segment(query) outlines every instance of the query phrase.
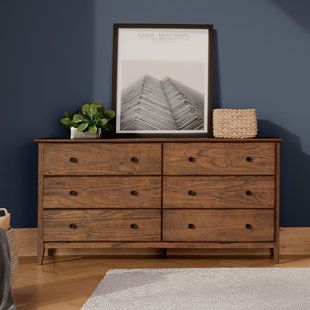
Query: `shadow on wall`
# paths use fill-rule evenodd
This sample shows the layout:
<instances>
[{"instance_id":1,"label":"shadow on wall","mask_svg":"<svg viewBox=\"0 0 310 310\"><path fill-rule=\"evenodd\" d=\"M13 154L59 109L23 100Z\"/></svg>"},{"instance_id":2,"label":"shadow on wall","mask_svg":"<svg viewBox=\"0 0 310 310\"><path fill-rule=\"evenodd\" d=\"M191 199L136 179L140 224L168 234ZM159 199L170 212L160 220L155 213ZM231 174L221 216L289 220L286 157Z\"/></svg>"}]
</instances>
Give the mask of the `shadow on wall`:
<instances>
[{"instance_id":1,"label":"shadow on wall","mask_svg":"<svg viewBox=\"0 0 310 310\"><path fill-rule=\"evenodd\" d=\"M280 212L280 226L310 226L310 205L309 201L310 181L310 156L304 153L301 145L300 138L283 128L267 120L259 120L259 136L263 137L274 136L278 136L284 139L284 140L281 146L281 189ZM302 214L302 219L300 216Z\"/></svg>"},{"instance_id":2,"label":"shadow on wall","mask_svg":"<svg viewBox=\"0 0 310 310\"><path fill-rule=\"evenodd\" d=\"M307 31L309 34L310 32L310 20L309 16L310 8L310 1L308 0L293 0L295 1L289 0L271 0L272 4L273 3L288 15Z\"/></svg>"}]
</instances>

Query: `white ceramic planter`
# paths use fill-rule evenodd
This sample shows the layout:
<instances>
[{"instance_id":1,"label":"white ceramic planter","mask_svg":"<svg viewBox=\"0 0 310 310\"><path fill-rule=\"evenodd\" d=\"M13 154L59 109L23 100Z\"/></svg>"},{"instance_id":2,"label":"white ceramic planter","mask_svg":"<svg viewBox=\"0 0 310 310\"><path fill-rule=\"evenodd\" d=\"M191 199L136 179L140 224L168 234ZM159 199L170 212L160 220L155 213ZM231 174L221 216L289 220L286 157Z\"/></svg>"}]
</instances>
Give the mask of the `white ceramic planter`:
<instances>
[{"instance_id":1,"label":"white ceramic planter","mask_svg":"<svg viewBox=\"0 0 310 310\"><path fill-rule=\"evenodd\" d=\"M101 128L98 129L96 135L92 135L87 132L80 132L76 129L78 128L71 127L70 130L70 138L73 139L99 139L101 136Z\"/></svg>"}]
</instances>

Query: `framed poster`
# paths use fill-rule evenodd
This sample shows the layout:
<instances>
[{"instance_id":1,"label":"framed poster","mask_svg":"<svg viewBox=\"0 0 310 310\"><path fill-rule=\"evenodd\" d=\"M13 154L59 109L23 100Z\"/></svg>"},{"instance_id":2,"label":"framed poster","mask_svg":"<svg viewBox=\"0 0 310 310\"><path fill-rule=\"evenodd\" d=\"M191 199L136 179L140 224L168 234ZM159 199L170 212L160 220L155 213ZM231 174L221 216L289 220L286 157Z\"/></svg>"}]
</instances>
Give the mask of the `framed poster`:
<instances>
[{"instance_id":1,"label":"framed poster","mask_svg":"<svg viewBox=\"0 0 310 310\"><path fill-rule=\"evenodd\" d=\"M137 134L141 135L154 134L210 134L211 77L212 25L174 25L152 24L114 24L114 31L113 92L113 102L116 113L116 134Z\"/></svg>"}]
</instances>

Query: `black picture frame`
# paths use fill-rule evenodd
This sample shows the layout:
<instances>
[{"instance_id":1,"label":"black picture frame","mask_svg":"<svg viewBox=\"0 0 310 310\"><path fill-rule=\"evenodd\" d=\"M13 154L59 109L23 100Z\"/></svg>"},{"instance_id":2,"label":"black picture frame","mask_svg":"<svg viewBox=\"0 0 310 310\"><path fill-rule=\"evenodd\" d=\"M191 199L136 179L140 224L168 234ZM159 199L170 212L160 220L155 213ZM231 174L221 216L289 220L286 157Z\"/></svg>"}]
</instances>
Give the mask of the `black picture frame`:
<instances>
[{"instance_id":1,"label":"black picture frame","mask_svg":"<svg viewBox=\"0 0 310 310\"><path fill-rule=\"evenodd\" d=\"M117 23L113 25L113 54L112 77L112 106L115 111L119 111L118 106L117 98L118 84L117 86L118 70L119 36L119 31L122 29L155 29L208 29L208 67L207 71L208 77L208 89L207 94L208 102L204 102L204 107L207 107L207 128L194 132L186 133L181 130L177 132L168 133L149 131L151 132L130 132L130 133L118 130L118 117L115 121L116 131L115 135L121 137L160 137L164 136L171 137L212 137L212 114L214 90L213 91L214 81L214 56L213 52L214 48L214 32L213 25L209 24L139 24Z\"/></svg>"}]
</instances>

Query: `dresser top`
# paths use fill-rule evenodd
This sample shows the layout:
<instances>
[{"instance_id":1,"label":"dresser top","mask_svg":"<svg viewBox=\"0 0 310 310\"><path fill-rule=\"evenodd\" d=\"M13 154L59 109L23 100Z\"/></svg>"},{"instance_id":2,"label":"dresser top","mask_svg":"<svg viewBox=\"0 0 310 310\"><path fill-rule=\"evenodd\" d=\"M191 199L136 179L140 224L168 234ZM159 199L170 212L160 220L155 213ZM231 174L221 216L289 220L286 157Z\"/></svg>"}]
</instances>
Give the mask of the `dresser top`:
<instances>
[{"instance_id":1,"label":"dresser top","mask_svg":"<svg viewBox=\"0 0 310 310\"><path fill-rule=\"evenodd\" d=\"M192 137L160 137L162 138L154 137L149 137L147 138L113 138L91 139L55 139L49 138L35 139L35 142L40 143L137 143L142 142L146 143L159 142L224 142L222 143L229 142L281 142L284 140L278 137L262 138L238 139L209 138L199 137L194 138Z\"/></svg>"}]
</instances>

